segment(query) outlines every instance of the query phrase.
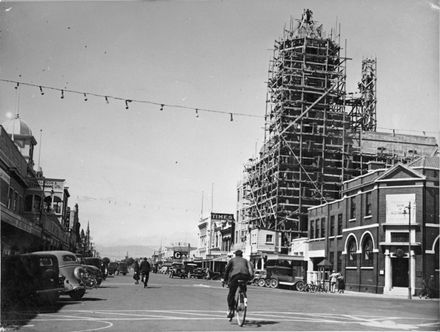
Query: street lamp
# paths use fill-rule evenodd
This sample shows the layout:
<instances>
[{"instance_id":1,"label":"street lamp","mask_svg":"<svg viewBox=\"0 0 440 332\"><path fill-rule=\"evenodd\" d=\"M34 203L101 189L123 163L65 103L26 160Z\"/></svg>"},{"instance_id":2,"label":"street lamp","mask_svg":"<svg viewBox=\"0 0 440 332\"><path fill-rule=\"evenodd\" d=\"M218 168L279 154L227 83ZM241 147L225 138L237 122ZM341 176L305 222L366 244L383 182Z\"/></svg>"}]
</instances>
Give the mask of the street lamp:
<instances>
[{"instance_id":1,"label":"street lamp","mask_svg":"<svg viewBox=\"0 0 440 332\"><path fill-rule=\"evenodd\" d=\"M409 222L408 225L408 231L409 235L408 240L408 299L412 299L411 279L411 274L412 270L411 265L411 202L409 202L408 206L404 207L408 209Z\"/></svg>"}]
</instances>

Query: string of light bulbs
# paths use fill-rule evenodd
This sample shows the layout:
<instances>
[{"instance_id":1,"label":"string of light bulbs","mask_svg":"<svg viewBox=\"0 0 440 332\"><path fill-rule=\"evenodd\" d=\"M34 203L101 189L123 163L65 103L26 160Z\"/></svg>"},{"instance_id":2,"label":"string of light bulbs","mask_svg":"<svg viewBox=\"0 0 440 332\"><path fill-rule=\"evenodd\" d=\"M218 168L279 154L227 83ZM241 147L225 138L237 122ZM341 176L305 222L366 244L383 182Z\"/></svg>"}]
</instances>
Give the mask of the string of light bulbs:
<instances>
[{"instance_id":1,"label":"string of light bulbs","mask_svg":"<svg viewBox=\"0 0 440 332\"><path fill-rule=\"evenodd\" d=\"M233 112L197 107L193 107L175 104L170 104L141 99L137 99L101 94L93 92L88 92L56 87L33 83L27 82L4 79L0 78L1 83L2 82L13 84L15 89L19 89L20 86L28 86L37 88L41 95L45 95L45 90L52 90L60 93L60 98L64 99L66 93L82 95L85 102L88 101L88 96L103 98L108 105L111 100L122 101L126 110L129 110L131 102L132 103L148 104L158 106L160 111L164 111L167 108L190 110L195 112L196 119L200 117L199 112L205 112L229 115L230 121L234 121L234 117L240 117L264 118L264 116L256 115L247 113Z\"/></svg>"}]
</instances>

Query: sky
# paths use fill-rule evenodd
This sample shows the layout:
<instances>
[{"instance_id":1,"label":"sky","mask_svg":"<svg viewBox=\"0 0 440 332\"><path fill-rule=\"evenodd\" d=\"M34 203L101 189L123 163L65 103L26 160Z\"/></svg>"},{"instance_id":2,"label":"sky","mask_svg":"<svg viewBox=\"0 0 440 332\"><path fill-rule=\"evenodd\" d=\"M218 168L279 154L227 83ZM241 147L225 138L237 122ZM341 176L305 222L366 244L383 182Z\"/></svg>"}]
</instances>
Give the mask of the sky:
<instances>
[{"instance_id":1,"label":"sky","mask_svg":"<svg viewBox=\"0 0 440 332\"><path fill-rule=\"evenodd\" d=\"M35 166L41 166L46 177L65 179L70 192L69 205L79 204L79 220L85 229L88 222L95 245L168 245L172 242L188 242L197 246L197 222L210 212L236 213L236 187L243 174L243 165L262 146L268 68L274 44L291 18L299 19L304 9L309 8L328 33L332 27L341 26L341 46L347 41L347 91L355 91L360 75L362 58L377 57L377 110L378 130L420 135L439 136L439 2L420 0L347 0L325 1L258 0L164 1L79 2L75 1L24 2L18 1L0 1L0 79L17 81L88 93L86 102L82 94L66 93L62 100L59 91L45 89L43 96L37 87L0 82L0 123L7 121L6 113L17 113L30 126L37 141ZM149 101L153 103L131 103L125 108L124 99ZM160 111L160 104L185 106L190 109L167 107ZM199 111L196 117L195 108L222 111L218 113ZM122 98L106 100L89 93ZM229 113L245 113L253 116L234 116L232 121Z\"/></svg>"}]
</instances>

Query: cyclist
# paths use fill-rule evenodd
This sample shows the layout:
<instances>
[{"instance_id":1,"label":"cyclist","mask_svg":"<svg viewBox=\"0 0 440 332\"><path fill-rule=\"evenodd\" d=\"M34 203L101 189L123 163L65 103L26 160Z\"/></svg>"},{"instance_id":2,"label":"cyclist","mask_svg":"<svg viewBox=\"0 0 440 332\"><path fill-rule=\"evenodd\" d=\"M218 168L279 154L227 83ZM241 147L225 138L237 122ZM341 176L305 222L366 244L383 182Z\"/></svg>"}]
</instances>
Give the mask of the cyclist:
<instances>
[{"instance_id":1,"label":"cyclist","mask_svg":"<svg viewBox=\"0 0 440 332\"><path fill-rule=\"evenodd\" d=\"M254 274L253 268L249 261L242 257L243 253L240 249L235 252L235 257L230 260L227 265L222 283L228 282L229 288L229 292L227 297L227 301L229 310L227 318L232 318L234 315L234 310L235 302L234 298L238 287L238 280L243 280L247 281L253 278Z\"/></svg>"}]
</instances>

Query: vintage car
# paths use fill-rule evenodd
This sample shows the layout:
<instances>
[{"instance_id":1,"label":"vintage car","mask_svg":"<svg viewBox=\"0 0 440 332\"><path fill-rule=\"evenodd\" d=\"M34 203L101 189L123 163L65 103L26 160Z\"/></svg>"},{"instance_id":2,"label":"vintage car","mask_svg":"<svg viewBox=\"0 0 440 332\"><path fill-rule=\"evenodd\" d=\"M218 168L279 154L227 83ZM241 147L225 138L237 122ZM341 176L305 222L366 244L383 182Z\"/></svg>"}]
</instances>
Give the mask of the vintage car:
<instances>
[{"instance_id":1,"label":"vintage car","mask_svg":"<svg viewBox=\"0 0 440 332\"><path fill-rule=\"evenodd\" d=\"M92 265L100 269L102 274L102 280L105 280L107 276L106 266L105 265L102 259L98 257L85 257L84 259L84 263L88 265Z\"/></svg>"},{"instance_id":2,"label":"vintage car","mask_svg":"<svg viewBox=\"0 0 440 332\"><path fill-rule=\"evenodd\" d=\"M118 263L116 262L110 262L107 268L108 275L112 275L116 274L116 273L118 270Z\"/></svg>"},{"instance_id":3,"label":"vintage car","mask_svg":"<svg viewBox=\"0 0 440 332\"><path fill-rule=\"evenodd\" d=\"M266 280L267 274L266 270L255 270L254 273L254 277L252 281L251 280L252 284L257 285L261 287L266 286Z\"/></svg>"},{"instance_id":4,"label":"vintage car","mask_svg":"<svg viewBox=\"0 0 440 332\"><path fill-rule=\"evenodd\" d=\"M95 280L95 282L92 281L94 280L89 280L89 287L93 287L98 286L101 284L104 279L103 274L101 270L101 265L100 260L99 258L91 257L84 257L81 255L76 255L80 263L81 263L91 277L92 275ZM95 265L100 265L98 266Z\"/></svg>"},{"instance_id":5,"label":"vintage car","mask_svg":"<svg viewBox=\"0 0 440 332\"><path fill-rule=\"evenodd\" d=\"M47 304L52 305L56 303L61 292L64 291L64 278L60 276L57 258L52 254L26 254L9 256L2 258L2 282L1 284L2 304L7 306L12 303L24 303L28 301L34 301L40 304Z\"/></svg>"},{"instance_id":6,"label":"vintage car","mask_svg":"<svg viewBox=\"0 0 440 332\"><path fill-rule=\"evenodd\" d=\"M51 254L57 258L59 268L59 272L64 278L64 289L61 294L69 295L73 300L80 300L84 295L87 289L94 288L96 285L96 281L94 277L90 275L84 266L77 260L77 256L73 253L68 251L39 251L32 254Z\"/></svg>"},{"instance_id":7,"label":"vintage car","mask_svg":"<svg viewBox=\"0 0 440 332\"><path fill-rule=\"evenodd\" d=\"M168 274L170 278L177 277L181 278L185 278L187 277L187 273L185 272L185 268L183 264L181 263L173 263L170 268Z\"/></svg>"},{"instance_id":8,"label":"vintage car","mask_svg":"<svg viewBox=\"0 0 440 332\"><path fill-rule=\"evenodd\" d=\"M307 265L302 257L284 257L283 259L277 259L267 260L266 265L266 273L265 284L267 287L276 288L280 285L288 286L290 288L299 290L303 287L306 273L307 271Z\"/></svg>"},{"instance_id":9,"label":"vintage car","mask_svg":"<svg viewBox=\"0 0 440 332\"><path fill-rule=\"evenodd\" d=\"M118 263L118 270L117 268L118 274L121 274L125 276L128 272L128 266L126 262L124 261L122 261Z\"/></svg>"},{"instance_id":10,"label":"vintage car","mask_svg":"<svg viewBox=\"0 0 440 332\"><path fill-rule=\"evenodd\" d=\"M189 272L189 278L196 278L201 279L205 278L206 274L204 269L199 267L196 268Z\"/></svg>"}]
</instances>

